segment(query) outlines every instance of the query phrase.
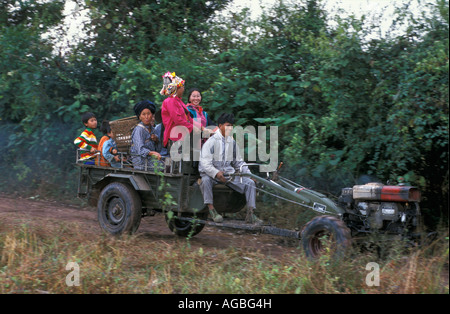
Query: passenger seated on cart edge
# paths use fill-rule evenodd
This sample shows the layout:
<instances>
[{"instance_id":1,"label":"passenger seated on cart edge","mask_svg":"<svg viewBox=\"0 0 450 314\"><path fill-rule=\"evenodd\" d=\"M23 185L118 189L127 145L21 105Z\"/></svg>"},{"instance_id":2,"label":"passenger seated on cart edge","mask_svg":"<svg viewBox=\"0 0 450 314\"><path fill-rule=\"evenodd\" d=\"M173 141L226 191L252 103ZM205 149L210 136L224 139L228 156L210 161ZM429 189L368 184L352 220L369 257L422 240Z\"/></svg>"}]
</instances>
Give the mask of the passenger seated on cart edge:
<instances>
[{"instance_id":1,"label":"passenger seated on cart edge","mask_svg":"<svg viewBox=\"0 0 450 314\"><path fill-rule=\"evenodd\" d=\"M213 189L214 185L221 183L225 184L232 189L240 193L245 195L247 203L247 209L246 222L256 224L260 224L263 222L254 213L256 206L256 193L255 182L251 179L247 177L242 177L242 184L240 181L241 178L236 176L233 181L227 183L227 180L223 174L232 174L239 170L241 166L245 164L245 162L240 155L235 141L231 135L232 127L234 123L234 114L223 113L217 120L219 128L206 142L202 147L199 168L202 181L200 187L204 200L204 204L207 205L211 216L214 222L222 222L223 218L215 209L213 203ZM242 166L242 173L251 173L247 166Z\"/></svg>"},{"instance_id":2,"label":"passenger seated on cart edge","mask_svg":"<svg viewBox=\"0 0 450 314\"><path fill-rule=\"evenodd\" d=\"M85 151L81 153L79 161L84 161L85 164L89 164L94 165L95 163L92 159L95 157L98 151L98 146L96 137L93 130L97 128L97 120L95 116L92 112L87 112L82 114L81 118L82 122L86 128L74 141L74 144L81 149Z\"/></svg>"},{"instance_id":3,"label":"passenger seated on cart edge","mask_svg":"<svg viewBox=\"0 0 450 314\"><path fill-rule=\"evenodd\" d=\"M101 152L100 165L104 165L101 163L107 163L103 166L111 166L115 168L121 168L122 164L121 163L121 156L118 155L117 145L115 141L115 135L110 126L108 120L102 122L102 129L106 136L102 137L99 145L99 149ZM127 161L125 157L122 157L123 161Z\"/></svg>"},{"instance_id":4,"label":"passenger seated on cart edge","mask_svg":"<svg viewBox=\"0 0 450 314\"><path fill-rule=\"evenodd\" d=\"M215 122L211 118L208 114L203 106L201 106L202 100L203 98L200 89L193 87L188 92L188 101L187 108L191 114L194 120L198 119L202 126L204 131L208 132L205 137L203 135L201 142L202 146L212 134L218 129ZM214 129L204 129L209 126L210 127L214 127Z\"/></svg>"},{"instance_id":5,"label":"passenger seated on cart edge","mask_svg":"<svg viewBox=\"0 0 450 314\"><path fill-rule=\"evenodd\" d=\"M156 144L154 140L152 140L152 133L154 136L153 117L156 110L154 103L148 100L145 100L138 103L133 107L136 115L140 121L132 131L131 140L132 144L130 149L131 161L135 169L141 170L145 170L145 166L147 163L147 170L153 170L155 165L162 170L164 165L161 154L157 150Z\"/></svg>"},{"instance_id":6,"label":"passenger seated on cart edge","mask_svg":"<svg viewBox=\"0 0 450 314\"><path fill-rule=\"evenodd\" d=\"M103 136L100 140L98 144L98 150L100 153L100 158L96 158L95 161L95 165L100 166L111 166L105 158L103 152L103 144L111 138L107 135L110 131L109 120L104 120L101 125L100 130L104 135Z\"/></svg>"},{"instance_id":7,"label":"passenger seated on cart edge","mask_svg":"<svg viewBox=\"0 0 450 314\"><path fill-rule=\"evenodd\" d=\"M170 141L177 141L183 138L182 134L178 134L176 137L170 137L172 129L177 126L184 126L191 133L194 127L193 120L181 98L184 92L184 87L185 81L174 73L167 72L162 76L163 80L163 86L160 92L160 94L168 97L162 102L161 111L162 122L164 126L163 142L163 146L167 147Z\"/></svg>"}]
</instances>

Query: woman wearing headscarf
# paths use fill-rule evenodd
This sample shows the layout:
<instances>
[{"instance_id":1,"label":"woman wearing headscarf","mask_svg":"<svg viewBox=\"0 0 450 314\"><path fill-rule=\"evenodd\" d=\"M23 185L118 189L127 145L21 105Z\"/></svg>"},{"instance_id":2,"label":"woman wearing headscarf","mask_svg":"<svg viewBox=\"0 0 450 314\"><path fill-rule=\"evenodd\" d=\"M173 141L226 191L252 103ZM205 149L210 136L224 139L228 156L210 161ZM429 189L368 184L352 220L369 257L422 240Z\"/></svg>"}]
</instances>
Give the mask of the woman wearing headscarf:
<instances>
[{"instance_id":1,"label":"woman wearing headscarf","mask_svg":"<svg viewBox=\"0 0 450 314\"><path fill-rule=\"evenodd\" d=\"M136 126L132 132L131 140L132 142L130 150L132 164L135 169L142 170L153 170L155 162L162 167L163 163L161 160L161 156L157 149L156 143L152 138L154 138L153 115L155 114L156 108L153 102L145 100L138 103L133 107L136 115L140 121Z\"/></svg>"}]
</instances>

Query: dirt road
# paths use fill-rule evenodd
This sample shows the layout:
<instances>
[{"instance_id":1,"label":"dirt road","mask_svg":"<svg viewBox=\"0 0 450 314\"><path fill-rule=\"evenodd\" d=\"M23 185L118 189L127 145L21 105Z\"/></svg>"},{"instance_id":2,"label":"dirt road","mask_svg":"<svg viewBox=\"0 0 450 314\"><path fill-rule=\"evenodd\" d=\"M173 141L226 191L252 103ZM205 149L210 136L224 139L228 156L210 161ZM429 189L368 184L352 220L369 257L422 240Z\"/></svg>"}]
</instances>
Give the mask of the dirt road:
<instances>
[{"instance_id":1,"label":"dirt road","mask_svg":"<svg viewBox=\"0 0 450 314\"><path fill-rule=\"evenodd\" d=\"M0 223L11 227L22 224L31 225L41 225L59 224L65 221L68 225L75 224L85 232L90 234L94 237L99 236L102 232L97 220L96 207L80 207L54 201L34 200L27 198L19 198L0 194ZM298 243L293 240L286 240L285 238L263 234L256 234L228 229L222 229L206 226L201 233L189 240L192 247L201 247L205 249L222 249L230 247L243 248L254 251L258 251L264 254L275 256L290 255L299 253ZM185 239L176 236L169 230L162 214L143 218L137 233L152 241L185 241Z\"/></svg>"}]
</instances>

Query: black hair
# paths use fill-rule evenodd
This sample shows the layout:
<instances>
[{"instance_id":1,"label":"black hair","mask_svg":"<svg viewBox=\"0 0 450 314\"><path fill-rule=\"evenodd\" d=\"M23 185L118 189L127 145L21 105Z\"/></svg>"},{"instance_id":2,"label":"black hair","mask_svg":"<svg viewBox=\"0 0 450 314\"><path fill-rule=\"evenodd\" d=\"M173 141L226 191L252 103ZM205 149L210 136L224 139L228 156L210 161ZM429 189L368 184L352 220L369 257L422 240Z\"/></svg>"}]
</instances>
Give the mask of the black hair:
<instances>
[{"instance_id":1,"label":"black hair","mask_svg":"<svg viewBox=\"0 0 450 314\"><path fill-rule=\"evenodd\" d=\"M84 113L83 113L81 117L83 124L85 124L90 120L88 119L95 118L95 115L91 112L86 112Z\"/></svg>"},{"instance_id":2,"label":"black hair","mask_svg":"<svg viewBox=\"0 0 450 314\"><path fill-rule=\"evenodd\" d=\"M104 120L102 123L100 130L103 134L108 135L106 134L111 133L110 121L108 120Z\"/></svg>"},{"instance_id":3,"label":"black hair","mask_svg":"<svg viewBox=\"0 0 450 314\"><path fill-rule=\"evenodd\" d=\"M202 98L203 98L200 89L199 89L195 87L193 88L191 88L188 92L188 97L187 99L189 103L191 95L194 91L195 91L199 92L201 97ZM201 104L201 101L200 102Z\"/></svg>"},{"instance_id":4,"label":"black hair","mask_svg":"<svg viewBox=\"0 0 450 314\"><path fill-rule=\"evenodd\" d=\"M218 125L224 124L228 122L228 123L233 124L234 124L234 114L230 113L222 113L219 117L217 121Z\"/></svg>"}]
</instances>

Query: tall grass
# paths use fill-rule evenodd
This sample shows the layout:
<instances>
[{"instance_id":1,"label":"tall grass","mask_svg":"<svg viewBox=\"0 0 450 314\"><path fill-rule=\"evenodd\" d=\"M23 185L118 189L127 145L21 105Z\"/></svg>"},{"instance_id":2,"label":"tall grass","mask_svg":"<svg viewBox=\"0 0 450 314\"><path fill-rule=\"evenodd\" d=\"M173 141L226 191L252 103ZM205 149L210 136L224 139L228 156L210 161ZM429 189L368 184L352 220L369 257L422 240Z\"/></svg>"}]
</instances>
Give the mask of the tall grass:
<instances>
[{"instance_id":1,"label":"tall grass","mask_svg":"<svg viewBox=\"0 0 450 314\"><path fill-rule=\"evenodd\" d=\"M84 232L79 225L57 224L43 227L26 225L5 228L0 225L0 293L190 293L224 293L229 294L266 293L289 294L298 293L321 294L348 293L352 294L369 293L448 293L448 236L443 236L425 247L416 248L406 251L398 246L381 260L375 253L353 252L349 258L336 261L326 254L319 259L313 261L306 259L299 248L298 255L287 255L282 257L266 256L259 252L236 248L220 249L207 249L192 246L184 239L167 242L162 241L154 242L141 235L113 238L106 235L94 235ZM370 287L365 283L368 272L365 267L370 261L380 265L380 285ZM79 286L68 286L65 279L71 272L65 268L70 261L79 264Z\"/></svg>"}]
</instances>

